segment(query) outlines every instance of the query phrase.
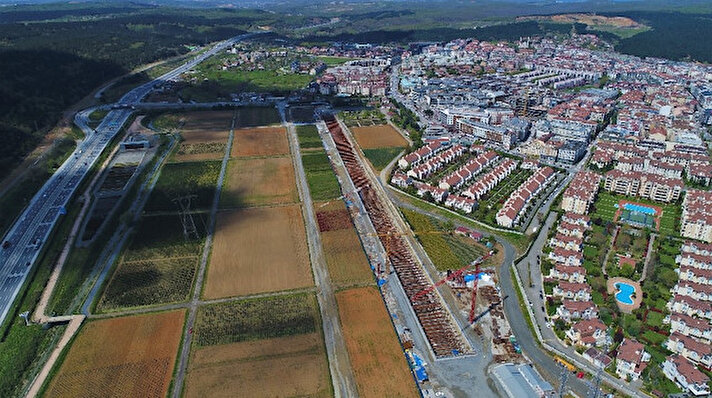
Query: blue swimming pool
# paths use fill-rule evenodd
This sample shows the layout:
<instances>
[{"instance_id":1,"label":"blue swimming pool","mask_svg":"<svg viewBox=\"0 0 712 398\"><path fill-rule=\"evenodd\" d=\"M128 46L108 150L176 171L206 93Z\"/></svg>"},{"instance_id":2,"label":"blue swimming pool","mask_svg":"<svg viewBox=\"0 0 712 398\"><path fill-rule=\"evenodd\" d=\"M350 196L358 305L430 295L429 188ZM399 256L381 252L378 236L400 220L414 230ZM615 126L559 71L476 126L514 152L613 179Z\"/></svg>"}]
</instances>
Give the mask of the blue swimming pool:
<instances>
[{"instance_id":1,"label":"blue swimming pool","mask_svg":"<svg viewBox=\"0 0 712 398\"><path fill-rule=\"evenodd\" d=\"M636 289L631 285L626 283L618 282L614 285L618 291L615 295L616 300L624 304L631 305L634 303L632 297Z\"/></svg>"},{"instance_id":2,"label":"blue swimming pool","mask_svg":"<svg viewBox=\"0 0 712 398\"><path fill-rule=\"evenodd\" d=\"M624 209L631 211L650 215L654 215L657 213L656 209L642 205L630 203L626 203L623 205Z\"/></svg>"}]
</instances>

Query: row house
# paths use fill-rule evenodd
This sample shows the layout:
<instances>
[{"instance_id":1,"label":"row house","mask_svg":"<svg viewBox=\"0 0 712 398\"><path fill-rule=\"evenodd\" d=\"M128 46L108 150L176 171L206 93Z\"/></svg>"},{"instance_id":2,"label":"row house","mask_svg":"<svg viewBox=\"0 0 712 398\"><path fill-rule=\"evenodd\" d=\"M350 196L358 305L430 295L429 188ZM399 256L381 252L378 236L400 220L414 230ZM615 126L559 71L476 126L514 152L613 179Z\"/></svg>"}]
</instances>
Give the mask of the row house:
<instances>
[{"instance_id":1,"label":"row house","mask_svg":"<svg viewBox=\"0 0 712 398\"><path fill-rule=\"evenodd\" d=\"M561 208L565 211L577 214L587 214L591 205L594 201L599 188L601 176L596 173L589 171L579 171L574 177L562 196Z\"/></svg>"},{"instance_id":2,"label":"row house","mask_svg":"<svg viewBox=\"0 0 712 398\"><path fill-rule=\"evenodd\" d=\"M509 228L513 227L519 216L525 212L526 208L539 192L545 188L554 177L555 173L552 168L547 166L539 169L514 191L510 197L505 202L503 206L498 212L496 216L496 220L499 225Z\"/></svg>"},{"instance_id":3,"label":"row house","mask_svg":"<svg viewBox=\"0 0 712 398\"><path fill-rule=\"evenodd\" d=\"M694 182L702 185L709 186L712 182L712 163L708 161L690 161L686 168L686 172L689 179Z\"/></svg>"},{"instance_id":4,"label":"row house","mask_svg":"<svg viewBox=\"0 0 712 398\"><path fill-rule=\"evenodd\" d=\"M583 250L583 241L581 238L574 236L569 236L558 233L560 234L557 234L549 240L549 245L553 248L561 248L566 250L579 251Z\"/></svg>"},{"instance_id":5,"label":"row house","mask_svg":"<svg viewBox=\"0 0 712 398\"><path fill-rule=\"evenodd\" d=\"M701 240L708 243L712 243L712 206L709 205L712 203L712 192L691 189L686 192L685 199L682 206L681 233L683 237Z\"/></svg>"},{"instance_id":6,"label":"row house","mask_svg":"<svg viewBox=\"0 0 712 398\"><path fill-rule=\"evenodd\" d=\"M667 349L673 352L681 355L695 364L699 364L708 368L712 367L712 347L708 344L701 342L677 332L672 332L664 344Z\"/></svg>"},{"instance_id":7,"label":"row house","mask_svg":"<svg viewBox=\"0 0 712 398\"><path fill-rule=\"evenodd\" d=\"M511 174L517 167L517 162L511 159L506 158L489 172L479 178L474 184L464 191L463 190L462 195L475 200L478 200L500 183L505 178Z\"/></svg>"},{"instance_id":8,"label":"row house","mask_svg":"<svg viewBox=\"0 0 712 398\"><path fill-rule=\"evenodd\" d=\"M424 179L454 160L466 152L466 147L456 144L444 151L434 157L427 160L423 163L416 166L407 172L407 175L419 179Z\"/></svg>"},{"instance_id":9,"label":"row house","mask_svg":"<svg viewBox=\"0 0 712 398\"><path fill-rule=\"evenodd\" d=\"M574 224L566 221L562 219L562 220L557 227L557 233L567 236L573 236L578 238L583 239L585 233L588 228L582 226L578 224Z\"/></svg>"},{"instance_id":10,"label":"row house","mask_svg":"<svg viewBox=\"0 0 712 398\"><path fill-rule=\"evenodd\" d=\"M435 155L446 147L444 141L434 141L420 148L419 149L404 156L399 160L398 164L401 169L406 169L414 165L418 164L435 156Z\"/></svg>"},{"instance_id":11,"label":"row house","mask_svg":"<svg viewBox=\"0 0 712 398\"><path fill-rule=\"evenodd\" d=\"M391 184L392 184L401 188L406 188L412 184L412 179L405 174L399 171L396 171L391 178Z\"/></svg>"},{"instance_id":12,"label":"row house","mask_svg":"<svg viewBox=\"0 0 712 398\"><path fill-rule=\"evenodd\" d=\"M668 178L654 174L631 171L627 172L619 170L612 170L606 173L604 188L615 193L628 196L637 196L653 200L665 202L671 202L679 198L684 185L682 180L678 178Z\"/></svg>"},{"instance_id":13,"label":"row house","mask_svg":"<svg viewBox=\"0 0 712 398\"><path fill-rule=\"evenodd\" d=\"M585 320L590 319L594 319L598 317L598 310L596 305L591 301L577 301L568 299L564 299L558 308L556 313L559 318L567 322L571 322L575 320L583 319Z\"/></svg>"},{"instance_id":14,"label":"row house","mask_svg":"<svg viewBox=\"0 0 712 398\"><path fill-rule=\"evenodd\" d=\"M417 195L421 197L425 197L428 192L436 203L442 203L446 198L448 194L447 191L441 189L433 186L429 184L415 181L413 184L417 191Z\"/></svg>"},{"instance_id":15,"label":"row house","mask_svg":"<svg viewBox=\"0 0 712 398\"><path fill-rule=\"evenodd\" d=\"M712 269L703 269L686 266L681 266L678 270L680 281L687 281L704 285L712 285Z\"/></svg>"},{"instance_id":16,"label":"row house","mask_svg":"<svg viewBox=\"0 0 712 398\"><path fill-rule=\"evenodd\" d=\"M697 338L703 340L708 344L712 343L712 324L707 320L694 318L684 314L678 314L674 313L665 318L667 322L669 322L671 328L670 332L677 332L685 336Z\"/></svg>"},{"instance_id":17,"label":"row house","mask_svg":"<svg viewBox=\"0 0 712 398\"><path fill-rule=\"evenodd\" d=\"M652 356L644 350L644 345L633 339L624 338L617 350L616 363L616 373L620 378L628 380L637 380L640 376L642 372L647 366Z\"/></svg>"},{"instance_id":18,"label":"row house","mask_svg":"<svg viewBox=\"0 0 712 398\"><path fill-rule=\"evenodd\" d=\"M439 183L439 187L447 190L460 188L464 184L469 181L479 173L494 162L499 157L495 151L489 151L479 155L475 158L470 160L465 164L452 173L442 179Z\"/></svg>"},{"instance_id":19,"label":"row house","mask_svg":"<svg viewBox=\"0 0 712 398\"><path fill-rule=\"evenodd\" d=\"M712 256L712 244L693 241L690 240L685 242L681 248L682 253L692 253L704 256Z\"/></svg>"},{"instance_id":20,"label":"row house","mask_svg":"<svg viewBox=\"0 0 712 398\"><path fill-rule=\"evenodd\" d=\"M696 317L705 318L712 321L712 303L705 301L694 299L693 297L676 294L666 305L668 309L672 312L685 314L689 316Z\"/></svg>"},{"instance_id":21,"label":"row house","mask_svg":"<svg viewBox=\"0 0 712 398\"><path fill-rule=\"evenodd\" d=\"M577 267L582 266L584 257L582 251L569 250L558 248L556 248L549 253L548 258L554 262L562 264L568 266L575 266Z\"/></svg>"},{"instance_id":22,"label":"row house","mask_svg":"<svg viewBox=\"0 0 712 398\"><path fill-rule=\"evenodd\" d=\"M587 229L591 228L591 221L589 216L582 214L571 212L565 212L561 219L561 222L583 227Z\"/></svg>"},{"instance_id":23,"label":"row house","mask_svg":"<svg viewBox=\"0 0 712 398\"><path fill-rule=\"evenodd\" d=\"M671 290L673 294L678 295L684 296L700 301L708 301L712 302L712 285L706 285L698 283L687 281L679 281Z\"/></svg>"},{"instance_id":24,"label":"row house","mask_svg":"<svg viewBox=\"0 0 712 398\"><path fill-rule=\"evenodd\" d=\"M610 342L610 338L607 333L607 327L603 322L596 318L596 319L581 320L573 325L570 329L566 331L566 336L574 345L587 347L598 346L602 346Z\"/></svg>"},{"instance_id":25,"label":"row house","mask_svg":"<svg viewBox=\"0 0 712 398\"><path fill-rule=\"evenodd\" d=\"M476 201L469 198L457 195L449 195L445 201L445 206L448 207L458 209L468 214L472 212L475 206Z\"/></svg>"},{"instance_id":26,"label":"row house","mask_svg":"<svg viewBox=\"0 0 712 398\"><path fill-rule=\"evenodd\" d=\"M697 254L693 252L683 252L676 257L676 263L682 266L687 266L705 270L709 270L712 269L712 256L708 255Z\"/></svg>"},{"instance_id":27,"label":"row house","mask_svg":"<svg viewBox=\"0 0 712 398\"><path fill-rule=\"evenodd\" d=\"M591 301L591 287L586 283L579 283L561 282L553 288L553 297L560 297L564 299L569 299L577 301Z\"/></svg>"},{"instance_id":28,"label":"row house","mask_svg":"<svg viewBox=\"0 0 712 398\"><path fill-rule=\"evenodd\" d=\"M646 159L644 163L645 163L645 171L651 173L659 175L670 178L682 178L683 172L685 168L681 165L653 159Z\"/></svg>"},{"instance_id":29,"label":"row house","mask_svg":"<svg viewBox=\"0 0 712 398\"><path fill-rule=\"evenodd\" d=\"M662 366L663 373L666 377L671 380L684 391L688 391L694 396L705 397L710 394L710 389L708 384L709 378L703 373L691 362L682 356L676 354L667 357Z\"/></svg>"},{"instance_id":30,"label":"row house","mask_svg":"<svg viewBox=\"0 0 712 398\"><path fill-rule=\"evenodd\" d=\"M556 279L560 281L564 281L574 283L584 283L586 276L586 272L585 268L581 267L572 266L568 266L557 264L550 270L549 277Z\"/></svg>"}]
</instances>

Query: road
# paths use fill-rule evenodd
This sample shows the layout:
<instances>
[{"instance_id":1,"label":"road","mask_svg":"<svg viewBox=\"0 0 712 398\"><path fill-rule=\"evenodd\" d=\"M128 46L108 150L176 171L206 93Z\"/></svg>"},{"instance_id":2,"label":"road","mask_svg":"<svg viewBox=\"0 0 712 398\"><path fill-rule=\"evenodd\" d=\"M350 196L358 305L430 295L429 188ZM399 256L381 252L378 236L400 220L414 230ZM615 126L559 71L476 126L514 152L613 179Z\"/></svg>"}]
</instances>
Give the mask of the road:
<instances>
[{"instance_id":1,"label":"road","mask_svg":"<svg viewBox=\"0 0 712 398\"><path fill-rule=\"evenodd\" d=\"M108 145L133 113L133 108L151 91L157 86L167 81L175 79L201 62L235 42L260 33L251 33L238 36L219 43L209 50L190 60L173 70L128 92L114 105L98 127L94 131L88 127L88 110L77 113L75 120L85 133L86 137L69 157L51 177L32 199L27 207L2 240L4 248L0 249L0 325L4 322L32 267L38 259L44 245L66 209L77 188L92 168Z\"/></svg>"}]
</instances>

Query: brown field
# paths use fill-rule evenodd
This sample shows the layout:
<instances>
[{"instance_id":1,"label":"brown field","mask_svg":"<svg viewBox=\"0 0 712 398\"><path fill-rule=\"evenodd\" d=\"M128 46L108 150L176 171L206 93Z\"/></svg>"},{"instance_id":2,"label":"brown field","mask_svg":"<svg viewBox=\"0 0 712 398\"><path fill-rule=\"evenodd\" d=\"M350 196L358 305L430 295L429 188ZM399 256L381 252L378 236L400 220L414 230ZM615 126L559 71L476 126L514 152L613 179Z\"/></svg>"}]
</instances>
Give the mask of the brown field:
<instances>
[{"instance_id":1,"label":"brown field","mask_svg":"<svg viewBox=\"0 0 712 398\"><path fill-rule=\"evenodd\" d=\"M363 397L419 397L415 383L380 295L375 287L362 287L336 293L341 323L351 363L356 379L359 395ZM383 379L387 374L387 380Z\"/></svg>"},{"instance_id":2,"label":"brown field","mask_svg":"<svg viewBox=\"0 0 712 398\"><path fill-rule=\"evenodd\" d=\"M234 113L234 111L230 110L228 111L204 111L192 112L181 115L180 119L184 122L183 128L191 130L193 129L204 130L229 130Z\"/></svg>"},{"instance_id":3,"label":"brown field","mask_svg":"<svg viewBox=\"0 0 712 398\"><path fill-rule=\"evenodd\" d=\"M186 379L186 397L232 397L236 396L253 397L273 397L296 396L325 397L331 396L331 387L329 377L329 371L322 339L319 333L260 340L199 348L193 353Z\"/></svg>"},{"instance_id":4,"label":"brown field","mask_svg":"<svg viewBox=\"0 0 712 398\"><path fill-rule=\"evenodd\" d=\"M115 318L90 322L85 325L72 345L58 373L48 387L46 397L164 397L168 392L183 326L185 310L155 314Z\"/></svg>"},{"instance_id":5,"label":"brown field","mask_svg":"<svg viewBox=\"0 0 712 398\"><path fill-rule=\"evenodd\" d=\"M236 157L261 156L266 156L285 155L289 154L289 147L285 129L282 127L264 127L260 128L252 128L235 130L231 156Z\"/></svg>"},{"instance_id":6,"label":"brown field","mask_svg":"<svg viewBox=\"0 0 712 398\"><path fill-rule=\"evenodd\" d=\"M313 285L308 252L306 244L305 230L299 204L275 207L252 208L218 214L214 244L206 281L204 296L209 299L235 296L308 287Z\"/></svg>"},{"instance_id":7,"label":"brown field","mask_svg":"<svg viewBox=\"0 0 712 398\"><path fill-rule=\"evenodd\" d=\"M228 208L288 203L295 203L298 199L294 171L291 158L286 157L278 158L256 158L231 160L229 165L226 185L223 189L220 204L222 208Z\"/></svg>"},{"instance_id":8,"label":"brown field","mask_svg":"<svg viewBox=\"0 0 712 398\"><path fill-rule=\"evenodd\" d=\"M380 125L361 127L353 127L351 129L360 147L364 149L371 149L389 147L403 147L407 146L407 141L391 126L387 124L385 125Z\"/></svg>"},{"instance_id":9,"label":"brown field","mask_svg":"<svg viewBox=\"0 0 712 398\"><path fill-rule=\"evenodd\" d=\"M180 144L178 152L173 156L173 160L184 162L222 159L229 135L229 131L232 118L232 112L198 112L186 114L181 119L184 123L180 133L183 140Z\"/></svg>"}]
</instances>

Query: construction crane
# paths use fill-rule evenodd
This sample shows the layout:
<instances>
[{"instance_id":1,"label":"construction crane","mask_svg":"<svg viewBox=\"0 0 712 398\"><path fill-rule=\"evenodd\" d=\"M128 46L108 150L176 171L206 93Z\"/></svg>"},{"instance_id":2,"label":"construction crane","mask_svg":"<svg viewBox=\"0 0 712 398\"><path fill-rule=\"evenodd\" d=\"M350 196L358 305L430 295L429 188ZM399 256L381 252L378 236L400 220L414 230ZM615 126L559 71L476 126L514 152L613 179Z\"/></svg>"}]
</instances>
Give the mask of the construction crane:
<instances>
[{"instance_id":1,"label":"construction crane","mask_svg":"<svg viewBox=\"0 0 712 398\"><path fill-rule=\"evenodd\" d=\"M474 265L475 267L475 278L473 286L471 303L468 320L471 325L476 319L475 314L478 283L480 272L480 265L494 253L491 251L481 257L453 272L448 275L427 288L422 290L414 295L411 300L415 301L418 298L434 290L443 284L458 277L469 270ZM395 233L367 234L370 236L378 236L381 240L384 244L384 248L387 254L391 254L391 240L396 236L400 237L409 235L406 233ZM440 235L449 234L449 232L443 231L435 231L415 232L412 233L417 236L428 235ZM381 275L380 265L378 263L377 275Z\"/></svg>"}]
</instances>

